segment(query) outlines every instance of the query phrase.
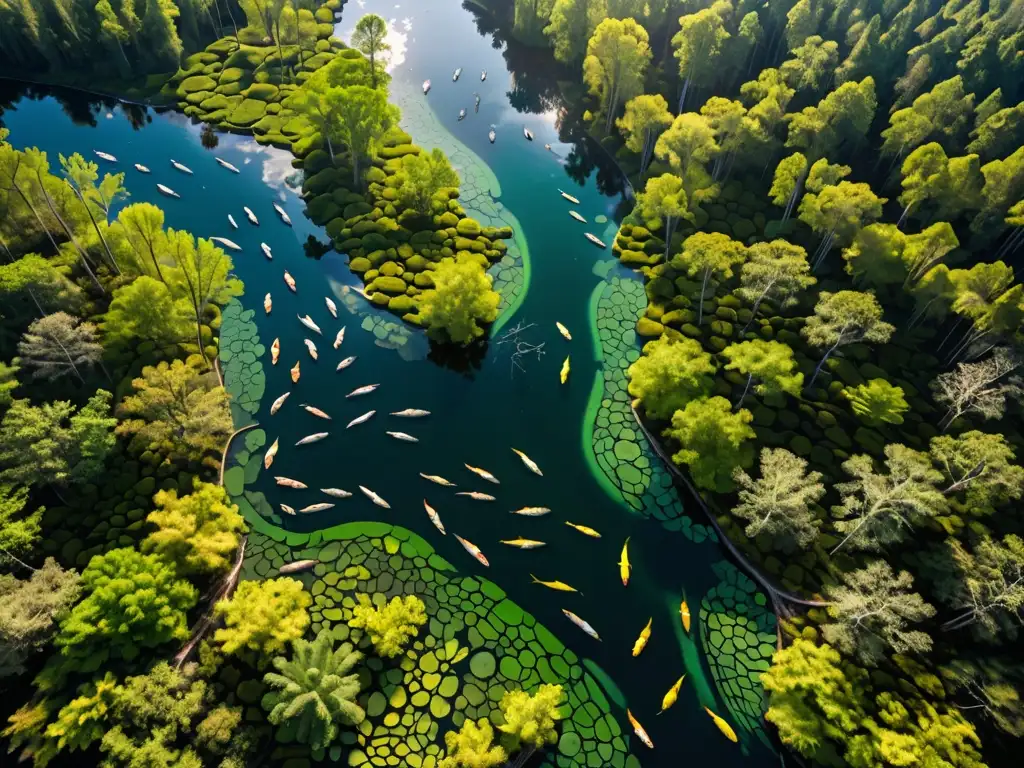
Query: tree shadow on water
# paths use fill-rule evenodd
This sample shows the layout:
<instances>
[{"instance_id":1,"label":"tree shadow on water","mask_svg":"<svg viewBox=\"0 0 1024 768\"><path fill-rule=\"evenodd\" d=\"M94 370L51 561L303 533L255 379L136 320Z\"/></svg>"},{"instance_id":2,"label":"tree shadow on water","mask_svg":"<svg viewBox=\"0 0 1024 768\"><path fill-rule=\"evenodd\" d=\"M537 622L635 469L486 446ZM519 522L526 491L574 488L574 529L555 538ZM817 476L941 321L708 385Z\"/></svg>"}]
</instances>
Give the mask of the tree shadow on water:
<instances>
[{"instance_id":1,"label":"tree shadow on water","mask_svg":"<svg viewBox=\"0 0 1024 768\"><path fill-rule=\"evenodd\" d=\"M427 359L440 367L449 369L470 379L474 378L474 373L480 370L488 349L487 341L479 341L466 346L430 341L430 347Z\"/></svg>"},{"instance_id":2,"label":"tree shadow on water","mask_svg":"<svg viewBox=\"0 0 1024 768\"><path fill-rule=\"evenodd\" d=\"M314 235L309 235L303 245L304 255L308 258L319 260L326 254L333 250L333 244L330 242L321 242Z\"/></svg>"}]
</instances>

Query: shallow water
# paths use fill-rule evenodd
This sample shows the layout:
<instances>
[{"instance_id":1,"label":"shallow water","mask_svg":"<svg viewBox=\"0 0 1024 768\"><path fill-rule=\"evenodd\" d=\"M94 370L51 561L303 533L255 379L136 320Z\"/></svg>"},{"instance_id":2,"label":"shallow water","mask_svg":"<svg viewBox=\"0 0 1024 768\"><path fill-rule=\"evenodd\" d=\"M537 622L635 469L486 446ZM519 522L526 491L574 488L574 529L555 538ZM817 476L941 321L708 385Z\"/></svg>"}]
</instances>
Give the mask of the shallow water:
<instances>
[{"instance_id":1,"label":"shallow water","mask_svg":"<svg viewBox=\"0 0 1024 768\"><path fill-rule=\"evenodd\" d=\"M286 529L311 531L355 520L379 520L403 525L423 537L462 572L488 576L582 657L591 659L611 677L658 747L651 753L631 739L632 750L646 766L676 766L683 757L724 766L775 764L762 731L737 721L735 692L717 684L710 663L724 664L742 649L709 655L701 634L701 598L730 596L731 569L718 545L672 529L627 505L593 462L585 429L593 381L604 372L591 310L593 294L607 284L594 267L612 258L582 238L587 230L612 243L621 199L613 172L595 167L594 149L559 142L559 112L550 92L531 91L529 85L542 81L533 56L527 70L510 70L505 60L525 61L521 53L494 46L492 35L480 34L474 15L451 0L425 8L370 1L348 7L338 29L343 36L363 11L381 12L405 37L393 68L398 99L420 98L420 82L433 80L427 101L436 118L410 107L414 142L429 131L448 150L462 142L463 174L473 172L492 186L466 207L514 214L529 250L530 278L521 304L503 325L534 324L525 338L544 345L544 355L513 374L508 345L492 344L471 359L429 349L420 334L402 332L401 350L385 348L369 327L392 321L343 289L356 282L339 254L307 259L302 248L308 236L327 238L302 215L302 202L284 182L293 172L286 152L260 147L248 139L223 134L214 153L201 147L199 127L172 113L130 117L119 108L75 109L76 123L54 97L20 100L1 115L15 145L38 145L57 167L57 153L107 151L117 156L133 201L160 204L170 226L234 239L244 250L232 255L264 347L280 337L283 354L276 368L265 357L266 391L255 420L282 446L272 470L247 489L297 508L326 499L314 489L333 485L356 493L325 512L282 519ZM437 509L448 530L476 543L491 561L487 570L470 558L451 535L441 536L422 511L424 497ZM727 716L740 733L741 747L727 743L699 707L705 705ZM674 709L656 718L663 692L685 671L689 675ZM578 209L589 221L605 215L609 222L585 226L570 218L559 187L580 199ZM592 641L562 617L566 607L593 624L604 642ZM628 589L621 585L616 564L627 535L633 570ZM695 618L689 639L679 630L678 603L685 593ZM561 594L530 583L530 573L541 579L566 581L583 594ZM653 639L638 659L629 651L648 618L653 618ZM498 543L517 536L545 541L547 547L525 552ZM308 492L277 488L269 474L292 477L310 484ZM493 504L452 496L454 490L479 490L499 497ZM509 514L512 508L550 506L552 514L534 519ZM386 414L408 407L431 410L427 419L397 419ZM544 478L530 473L510 448L525 451L544 470ZM363 484L388 500L391 511L374 506L357 490ZM468 472L464 462L489 470L502 482L497 487ZM420 479L418 472L442 475L460 487L448 490ZM315 445L292 448L302 436L326 429L331 435ZM307 332L295 317L308 312L324 331L323 337ZM567 520L597 528L602 539L587 538L563 524ZM294 393L276 417L269 416L270 402L290 388ZM326 423L300 410L300 403L316 405L334 418ZM369 422L346 431L347 421L372 408L378 412ZM371 395L349 399L344 395L360 385L380 383ZM572 355L569 384L559 385L558 373L565 355ZM276 199L288 212L295 227L284 226L270 205ZM419 443L396 442L384 430L411 432ZM340 325L348 327L343 347L337 352L330 345ZM155 190L157 181L177 190L182 199L169 199ZM298 283L298 294L290 294L281 278L286 268ZM293 388L287 369L301 360L302 380ZM636 279L616 266L606 264L600 274ZM213 154L241 168L238 176L216 165ZM335 372L336 361L353 354L358 360L343 372ZM315 340L321 360L310 359L302 339ZM332 320L323 297L337 300L341 317ZM248 205L260 219L260 227L249 225L241 206ZM574 339L566 342L554 327L557 320L569 327ZM266 317L261 304L267 291L273 296L274 312ZM170 166L171 157L195 171L188 177ZM270 245L275 259L265 260L259 242ZM707 611L728 614L727 610L707 599ZM521 135L524 124L536 135L532 144ZM134 162L150 167L148 177L132 169ZM625 732L630 730L623 711L614 710ZM478 114L473 110L473 91L482 96ZM548 110L521 113L512 104ZM486 137L492 123L498 135L494 145ZM465 68L458 83L450 79L457 66ZM240 228L232 231L227 214L232 213Z\"/></svg>"}]
</instances>

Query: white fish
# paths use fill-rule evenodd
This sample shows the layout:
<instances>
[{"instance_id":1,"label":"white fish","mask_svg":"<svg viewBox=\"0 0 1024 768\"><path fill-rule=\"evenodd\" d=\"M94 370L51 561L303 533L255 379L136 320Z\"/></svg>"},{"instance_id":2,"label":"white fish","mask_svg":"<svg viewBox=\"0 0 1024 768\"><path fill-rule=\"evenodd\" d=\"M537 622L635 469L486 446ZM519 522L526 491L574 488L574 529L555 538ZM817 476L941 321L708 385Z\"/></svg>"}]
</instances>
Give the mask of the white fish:
<instances>
[{"instance_id":1,"label":"white fish","mask_svg":"<svg viewBox=\"0 0 1024 768\"><path fill-rule=\"evenodd\" d=\"M150 173L150 169L143 165L136 163L134 165L135 169L141 173L145 173L146 174Z\"/></svg>"},{"instance_id":2,"label":"white fish","mask_svg":"<svg viewBox=\"0 0 1024 768\"><path fill-rule=\"evenodd\" d=\"M604 249L608 246L601 240L595 236L585 231L584 235L589 241L601 248Z\"/></svg>"},{"instance_id":3,"label":"white fish","mask_svg":"<svg viewBox=\"0 0 1024 768\"><path fill-rule=\"evenodd\" d=\"M336 367L336 371L342 370L350 365L356 360L356 356L351 356L342 360Z\"/></svg>"},{"instance_id":4,"label":"white fish","mask_svg":"<svg viewBox=\"0 0 1024 768\"><path fill-rule=\"evenodd\" d=\"M230 163L220 158L215 157L216 162L223 167L235 173L240 173L240 171L237 167Z\"/></svg>"},{"instance_id":5,"label":"white fish","mask_svg":"<svg viewBox=\"0 0 1024 768\"><path fill-rule=\"evenodd\" d=\"M454 536L466 550L470 554L480 563L485 566L489 566L489 563L487 559L476 545L471 542L456 535Z\"/></svg>"},{"instance_id":6,"label":"white fish","mask_svg":"<svg viewBox=\"0 0 1024 768\"><path fill-rule=\"evenodd\" d=\"M293 293L297 291L296 287L296 283L294 279L286 269L284 272L283 278L286 283L288 287Z\"/></svg>"},{"instance_id":7,"label":"white fish","mask_svg":"<svg viewBox=\"0 0 1024 768\"><path fill-rule=\"evenodd\" d=\"M259 222L257 218L251 209L247 207L243 207L243 212L245 212L247 216L251 223L258 226Z\"/></svg>"},{"instance_id":8,"label":"white fish","mask_svg":"<svg viewBox=\"0 0 1024 768\"><path fill-rule=\"evenodd\" d=\"M551 512L550 508L544 507L524 507L513 511L510 513L526 516L533 516L537 517L545 515Z\"/></svg>"},{"instance_id":9,"label":"white fish","mask_svg":"<svg viewBox=\"0 0 1024 768\"><path fill-rule=\"evenodd\" d=\"M276 485L296 489L305 489L309 487L302 482L283 476L275 476Z\"/></svg>"},{"instance_id":10,"label":"white fish","mask_svg":"<svg viewBox=\"0 0 1024 768\"><path fill-rule=\"evenodd\" d=\"M487 76L487 72L486 70L482 70L480 79L481 81L485 81Z\"/></svg>"},{"instance_id":11,"label":"white fish","mask_svg":"<svg viewBox=\"0 0 1024 768\"><path fill-rule=\"evenodd\" d=\"M591 625L572 612L565 609L561 609L568 619L587 634L600 642L601 639Z\"/></svg>"},{"instance_id":12,"label":"white fish","mask_svg":"<svg viewBox=\"0 0 1024 768\"><path fill-rule=\"evenodd\" d=\"M189 175L193 175L193 171L186 166L172 159L170 161L173 167L178 170Z\"/></svg>"},{"instance_id":13,"label":"white fish","mask_svg":"<svg viewBox=\"0 0 1024 768\"><path fill-rule=\"evenodd\" d=\"M263 252L268 260L273 260L273 255L270 246L264 242L260 242L260 246Z\"/></svg>"},{"instance_id":14,"label":"white fish","mask_svg":"<svg viewBox=\"0 0 1024 768\"><path fill-rule=\"evenodd\" d=\"M345 398L349 398L366 394L371 393L377 389L381 385L377 384L372 384L360 387L347 394Z\"/></svg>"},{"instance_id":15,"label":"white fish","mask_svg":"<svg viewBox=\"0 0 1024 768\"><path fill-rule=\"evenodd\" d=\"M278 570L279 574L286 574L299 572L309 570L321 561L314 559L306 559L304 560L296 561L282 565Z\"/></svg>"},{"instance_id":16,"label":"white fish","mask_svg":"<svg viewBox=\"0 0 1024 768\"><path fill-rule=\"evenodd\" d=\"M327 495L338 498L348 498L352 496L351 493L339 488L321 488L320 491Z\"/></svg>"},{"instance_id":17,"label":"white fish","mask_svg":"<svg viewBox=\"0 0 1024 768\"><path fill-rule=\"evenodd\" d=\"M390 415L399 417L414 418L429 416L431 412L424 410L411 408L400 411L391 413Z\"/></svg>"},{"instance_id":18,"label":"white fish","mask_svg":"<svg viewBox=\"0 0 1024 768\"><path fill-rule=\"evenodd\" d=\"M228 217L229 223L234 229L238 229L238 226L235 220L231 214L228 214Z\"/></svg>"},{"instance_id":19,"label":"white fish","mask_svg":"<svg viewBox=\"0 0 1024 768\"><path fill-rule=\"evenodd\" d=\"M318 334L322 335L322 332L319 326L312 320L308 314L304 316L297 316L301 323L306 327Z\"/></svg>"},{"instance_id":20,"label":"white fish","mask_svg":"<svg viewBox=\"0 0 1024 768\"><path fill-rule=\"evenodd\" d=\"M500 484L500 481L492 474L483 469L466 464L464 464L467 469L488 481L495 484Z\"/></svg>"},{"instance_id":21,"label":"white fish","mask_svg":"<svg viewBox=\"0 0 1024 768\"><path fill-rule=\"evenodd\" d=\"M226 247L233 250L242 251L241 246L229 239L215 236L210 238L210 240Z\"/></svg>"},{"instance_id":22,"label":"white fish","mask_svg":"<svg viewBox=\"0 0 1024 768\"><path fill-rule=\"evenodd\" d=\"M373 491L361 485L359 487L361 491L377 505L390 510L390 506L386 501Z\"/></svg>"},{"instance_id":23,"label":"white fish","mask_svg":"<svg viewBox=\"0 0 1024 768\"><path fill-rule=\"evenodd\" d=\"M452 80L454 82L458 80L462 72L462 67L457 67L459 68L456 68L453 74Z\"/></svg>"},{"instance_id":24,"label":"white fish","mask_svg":"<svg viewBox=\"0 0 1024 768\"><path fill-rule=\"evenodd\" d=\"M291 227L292 223L289 216L285 210L281 206L275 202L273 206L275 210L281 218L281 220L287 225Z\"/></svg>"},{"instance_id":25,"label":"white fish","mask_svg":"<svg viewBox=\"0 0 1024 768\"><path fill-rule=\"evenodd\" d=\"M427 514L431 521L440 532L444 535L446 532L444 527L435 509L431 507L425 499L424 499L423 503Z\"/></svg>"},{"instance_id":26,"label":"white fish","mask_svg":"<svg viewBox=\"0 0 1024 768\"><path fill-rule=\"evenodd\" d=\"M270 314L272 310L272 298L270 293L268 292L265 296L263 304L266 314Z\"/></svg>"},{"instance_id":27,"label":"white fish","mask_svg":"<svg viewBox=\"0 0 1024 768\"><path fill-rule=\"evenodd\" d=\"M406 433L397 431L387 431L386 434L395 438L402 441L411 442L419 442L418 438L416 438Z\"/></svg>"},{"instance_id":28,"label":"white fish","mask_svg":"<svg viewBox=\"0 0 1024 768\"><path fill-rule=\"evenodd\" d=\"M331 314L334 318L337 318L337 308L335 302L328 297L325 297L325 302L328 309Z\"/></svg>"},{"instance_id":29,"label":"white fish","mask_svg":"<svg viewBox=\"0 0 1024 768\"><path fill-rule=\"evenodd\" d=\"M117 162L117 158L113 155L108 153L97 150L93 150L95 155L104 160L110 162Z\"/></svg>"},{"instance_id":30,"label":"white fish","mask_svg":"<svg viewBox=\"0 0 1024 768\"><path fill-rule=\"evenodd\" d=\"M434 475L428 475L421 472L420 476L427 480L442 486L449 487L455 487L455 484L451 482L440 476Z\"/></svg>"},{"instance_id":31,"label":"white fish","mask_svg":"<svg viewBox=\"0 0 1024 768\"><path fill-rule=\"evenodd\" d=\"M333 349L339 349L344 341L346 328L342 327L338 332L333 343ZM329 308L333 307L333 303L328 299L328 304ZM333 315L333 309L332 312Z\"/></svg>"},{"instance_id":32,"label":"white fish","mask_svg":"<svg viewBox=\"0 0 1024 768\"><path fill-rule=\"evenodd\" d=\"M459 113L458 120L460 121L464 119L466 115L466 111L463 107L463 109L461 109Z\"/></svg>"},{"instance_id":33,"label":"white fish","mask_svg":"<svg viewBox=\"0 0 1024 768\"><path fill-rule=\"evenodd\" d=\"M298 446L314 443L322 440L328 436L329 432L322 432L309 435L299 440L295 445Z\"/></svg>"},{"instance_id":34,"label":"white fish","mask_svg":"<svg viewBox=\"0 0 1024 768\"><path fill-rule=\"evenodd\" d=\"M320 409L310 405L306 404L301 404L300 407L301 407L311 414L320 418L328 420L331 420L331 417L326 413Z\"/></svg>"},{"instance_id":35,"label":"white fish","mask_svg":"<svg viewBox=\"0 0 1024 768\"><path fill-rule=\"evenodd\" d=\"M290 396L291 392L289 391L277 398L272 404L270 410L270 414L273 415L277 412L284 403L289 396Z\"/></svg>"},{"instance_id":36,"label":"white fish","mask_svg":"<svg viewBox=\"0 0 1024 768\"><path fill-rule=\"evenodd\" d=\"M304 342L310 355L314 360L318 360L318 352L315 343L308 339L303 339Z\"/></svg>"},{"instance_id":37,"label":"white fish","mask_svg":"<svg viewBox=\"0 0 1024 768\"><path fill-rule=\"evenodd\" d=\"M354 419L347 424L346 429L363 423L369 420L376 412L375 410L371 410Z\"/></svg>"},{"instance_id":38,"label":"white fish","mask_svg":"<svg viewBox=\"0 0 1024 768\"><path fill-rule=\"evenodd\" d=\"M280 507L282 511L290 515L295 515L296 513L294 508L286 504L281 503Z\"/></svg>"},{"instance_id":39,"label":"white fish","mask_svg":"<svg viewBox=\"0 0 1024 768\"><path fill-rule=\"evenodd\" d=\"M496 501L495 497L488 494L486 494L479 492L474 491L470 492L459 492L455 494L458 496L465 496L475 500L486 501Z\"/></svg>"},{"instance_id":40,"label":"white fish","mask_svg":"<svg viewBox=\"0 0 1024 768\"><path fill-rule=\"evenodd\" d=\"M537 464L524 453L514 448L510 449L518 455L526 467L539 476L543 476L543 473Z\"/></svg>"},{"instance_id":41,"label":"white fish","mask_svg":"<svg viewBox=\"0 0 1024 768\"><path fill-rule=\"evenodd\" d=\"M269 469L271 466L279 448L279 439L276 439L265 455L264 460L264 465L265 469Z\"/></svg>"},{"instance_id":42,"label":"white fish","mask_svg":"<svg viewBox=\"0 0 1024 768\"><path fill-rule=\"evenodd\" d=\"M180 199L180 195L172 189L162 184L158 183L156 186L161 193L170 197L176 198Z\"/></svg>"},{"instance_id":43,"label":"white fish","mask_svg":"<svg viewBox=\"0 0 1024 768\"><path fill-rule=\"evenodd\" d=\"M496 137L496 132L492 126L488 133L488 137L491 144L495 143Z\"/></svg>"},{"instance_id":44,"label":"white fish","mask_svg":"<svg viewBox=\"0 0 1024 768\"><path fill-rule=\"evenodd\" d=\"M309 513L322 511L333 508L336 505L332 503L316 503L297 510L301 513Z\"/></svg>"}]
</instances>

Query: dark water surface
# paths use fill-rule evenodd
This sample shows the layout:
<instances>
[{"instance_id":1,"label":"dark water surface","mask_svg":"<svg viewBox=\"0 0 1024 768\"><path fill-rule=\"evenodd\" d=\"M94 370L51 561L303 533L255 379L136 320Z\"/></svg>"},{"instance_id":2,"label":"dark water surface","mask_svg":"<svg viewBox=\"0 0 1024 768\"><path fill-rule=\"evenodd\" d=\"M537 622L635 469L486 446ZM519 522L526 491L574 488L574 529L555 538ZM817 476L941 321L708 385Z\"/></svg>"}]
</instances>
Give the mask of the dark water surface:
<instances>
[{"instance_id":1,"label":"dark water surface","mask_svg":"<svg viewBox=\"0 0 1024 768\"><path fill-rule=\"evenodd\" d=\"M265 346L280 337L283 352L276 368L264 359L267 387L257 419L271 441L280 436L281 448L271 473L263 473L256 486L273 503L299 507L325 500L315 489L334 485L356 493L327 512L284 519L285 528L308 531L356 520L383 520L414 530L464 572L488 576L582 657L593 659L614 680L658 747L651 753L632 739L633 751L646 766L777 764L759 733L740 729L741 747L727 742L700 708L705 705L729 715L698 638L700 599L721 581L711 567L724 559L716 543L695 544L607 496L585 457L582 437L587 400L597 367L587 302L601 279L592 272L595 263L611 256L586 242L556 189L563 188L580 199L584 217L613 216L622 201L613 172L598 168L586 147L560 143L551 85L537 71L511 72L491 35L481 35L476 17L453 0L442 0L427 7L378 2L350 3L338 30L343 37L364 10L381 13L406 37L393 65L396 83L434 82L428 100L443 125L488 164L501 185L501 202L517 216L529 245L532 273L526 298L511 322L535 323L530 339L546 343L546 355L512 377L507 348L493 344L473 358L404 360L395 350L381 348L353 315L330 318L323 296L340 297L343 284L355 284L343 257L332 252L318 261L303 254L307 236L327 237L304 218L302 202L284 182L293 172L288 153L260 147L249 139L224 135L213 154L200 144L200 127L173 113L145 113L78 103L71 117L54 96L18 100L1 115L15 146L38 145L58 168L58 153L105 151L116 155L133 202L150 201L165 209L168 225L202 236L224 235L244 247L232 255ZM491 561L487 570L470 558L451 535L441 536L422 511L424 497L437 509L448 530L476 543ZM655 718L666 689L684 672L689 675L674 709ZM634 569L628 588L622 588L616 563L627 535ZM592 623L604 642L593 641L564 619L564 607ZM679 631L678 601L685 592L695 619L690 639ZM558 593L530 583L530 575L573 584L583 595ZM653 616L653 637L639 659L629 654L638 633ZM518 536L546 541L544 548L523 552L497 542ZM311 486L303 492L277 488L269 474L291 476ZM511 515L508 511L524 506L550 506L552 513L539 519ZM525 451L544 470L544 478L530 474L510 448ZM479 490L499 497L493 504L453 496L454 490ZM386 414L408 407L431 410L427 419L396 419ZM391 511L374 507L356 486L372 488L391 503ZM462 463L483 467L502 480L498 487L475 477ZM308 313L324 330L323 338L306 332L295 315ZM293 449L298 438L327 429L332 434L320 443ZM604 538L589 539L563 524L567 520L597 528ZM420 479L418 472L442 475L460 486L449 490ZM298 409L301 402L316 405L334 418L326 423ZM573 355L569 384L560 386L557 375L566 354ZM281 412L271 418L269 404L288 389L294 392ZM345 431L346 422L372 408L378 413L366 424ZM615 220L587 228L611 243ZM276 199L288 212L295 226L284 227L270 205ZM352 388L379 382L374 394L346 400ZM395 441L384 430L404 430L420 439L414 444ZM319 347L320 362L311 361L301 341L308 336ZM336 352L330 343L341 324L348 326L344 346ZM303 378L293 388L287 370L300 359ZM296 278L298 294L289 293L281 278L285 268ZM215 164L214 153L242 169L238 176ZM348 355L359 356L351 368L335 373L336 362ZM247 222L241 206L250 206L261 221L258 229ZM573 342L563 340L554 327L559 320L573 332ZM180 201L159 194L156 181L177 190ZM261 304L267 291L274 297L273 314L265 316ZM195 171L188 177L170 166L172 157ZM261 255L260 241L273 248L273 262ZM537 136L531 144L521 136L524 124ZM615 708L624 732L631 732L623 711ZM486 137L492 123L499 137L493 146ZM482 95L479 113L473 111L473 91ZM134 171L134 162L150 167L151 176ZM459 83L451 83L452 70L464 67ZM549 111L522 113L514 105ZM241 229L229 228L229 212Z\"/></svg>"}]
</instances>

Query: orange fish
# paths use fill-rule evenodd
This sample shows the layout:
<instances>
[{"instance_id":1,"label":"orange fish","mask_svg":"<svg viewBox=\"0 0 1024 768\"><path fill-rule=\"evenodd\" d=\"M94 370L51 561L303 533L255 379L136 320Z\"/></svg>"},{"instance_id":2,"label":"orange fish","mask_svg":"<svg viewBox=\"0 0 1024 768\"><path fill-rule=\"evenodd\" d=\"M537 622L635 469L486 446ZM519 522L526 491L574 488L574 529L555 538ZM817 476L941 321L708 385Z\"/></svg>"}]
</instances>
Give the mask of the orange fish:
<instances>
[{"instance_id":1,"label":"orange fish","mask_svg":"<svg viewBox=\"0 0 1024 768\"><path fill-rule=\"evenodd\" d=\"M300 372L300 362L297 361L293 368L290 369L291 380L295 383L299 381L301 373Z\"/></svg>"},{"instance_id":2,"label":"orange fish","mask_svg":"<svg viewBox=\"0 0 1024 768\"><path fill-rule=\"evenodd\" d=\"M637 736L648 748L653 749L654 747L653 742L639 722L634 718L629 709L627 709L627 716Z\"/></svg>"}]
</instances>

